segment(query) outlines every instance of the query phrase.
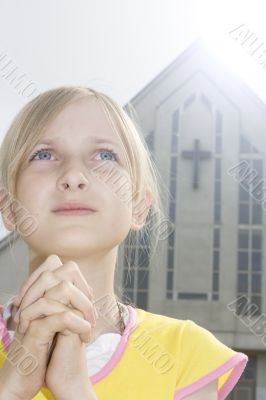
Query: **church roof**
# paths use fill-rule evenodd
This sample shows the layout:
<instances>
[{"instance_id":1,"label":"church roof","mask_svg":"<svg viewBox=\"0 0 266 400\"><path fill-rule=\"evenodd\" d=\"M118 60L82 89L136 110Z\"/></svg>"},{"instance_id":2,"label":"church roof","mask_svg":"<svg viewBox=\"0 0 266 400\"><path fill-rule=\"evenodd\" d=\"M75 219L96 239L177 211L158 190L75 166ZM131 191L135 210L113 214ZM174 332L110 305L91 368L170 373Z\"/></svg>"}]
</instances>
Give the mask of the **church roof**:
<instances>
[{"instance_id":1,"label":"church roof","mask_svg":"<svg viewBox=\"0 0 266 400\"><path fill-rule=\"evenodd\" d=\"M138 102L143 98L147 96L151 91L176 70L181 69L183 64L189 64L194 66L193 70L194 74L197 71L205 72L215 85L219 87L219 80L222 79L222 86L225 93L228 90L232 91L232 85L233 85L242 91L265 113L266 105L260 98L237 74L233 72L217 58L205 44L199 38L188 47L180 54L165 68L156 76L141 90L129 101L133 104ZM226 82L229 85L224 85L224 79Z\"/></svg>"},{"instance_id":2,"label":"church roof","mask_svg":"<svg viewBox=\"0 0 266 400\"><path fill-rule=\"evenodd\" d=\"M258 124L262 121L261 126L266 126L266 105L247 85L247 84L220 62L200 40L197 40L179 55L165 68L128 102L136 106L146 98L153 95L153 93L162 82L170 77L174 74L179 77L180 82L176 82L176 85L179 85L191 77L193 74L200 73L204 74L218 89L239 111L243 110L243 118L247 118L249 113L244 110L249 109L252 113L254 105L259 114L256 117L256 123ZM14 232L6 234L0 231L0 250L7 246L10 239L13 239ZM157 107L161 100L159 94L153 99L156 103ZM176 90L176 86L172 85L172 90ZM190 68L183 68L187 65ZM124 106L127 108L128 104Z\"/></svg>"}]
</instances>

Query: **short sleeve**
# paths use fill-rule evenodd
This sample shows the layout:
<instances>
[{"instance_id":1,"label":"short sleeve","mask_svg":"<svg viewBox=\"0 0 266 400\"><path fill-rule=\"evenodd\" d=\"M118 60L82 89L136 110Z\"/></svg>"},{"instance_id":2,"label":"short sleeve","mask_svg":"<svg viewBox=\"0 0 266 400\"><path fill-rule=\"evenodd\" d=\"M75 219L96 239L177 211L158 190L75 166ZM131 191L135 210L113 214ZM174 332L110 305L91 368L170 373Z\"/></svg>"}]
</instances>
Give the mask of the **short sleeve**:
<instances>
[{"instance_id":1,"label":"short sleeve","mask_svg":"<svg viewBox=\"0 0 266 400\"><path fill-rule=\"evenodd\" d=\"M178 400L188 396L212 382L218 379L218 385L217 389L219 394L219 400L223 400L232 390L237 383L246 366L249 357L243 353L235 351L220 341L208 330L188 319L184 326L181 337L180 344L178 375L176 384L174 400Z\"/></svg>"},{"instance_id":2,"label":"short sleeve","mask_svg":"<svg viewBox=\"0 0 266 400\"><path fill-rule=\"evenodd\" d=\"M1 368L5 360L6 354L8 350L10 344L10 340L8 332L6 327L5 322L3 318L3 307L4 306L0 305L0 368Z\"/></svg>"}]
</instances>

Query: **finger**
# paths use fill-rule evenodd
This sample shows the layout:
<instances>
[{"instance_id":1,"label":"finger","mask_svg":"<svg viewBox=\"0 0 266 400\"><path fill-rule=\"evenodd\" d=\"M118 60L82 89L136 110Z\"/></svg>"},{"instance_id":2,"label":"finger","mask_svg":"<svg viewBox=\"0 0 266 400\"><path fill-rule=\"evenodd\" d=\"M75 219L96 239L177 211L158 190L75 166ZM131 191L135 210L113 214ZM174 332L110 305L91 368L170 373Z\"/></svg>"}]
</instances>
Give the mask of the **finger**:
<instances>
[{"instance_id":1,"label":"finger","mask_svg":"<svg viewBox=\"0 0 266 400\"><path fill-rule=\"evenodd\" d=\"M34 281L24 294L24 296L20 303L20 309L21 309L30 304L38 298L42 297L43 293L45 292L44 288L46 284L45 282L46 278L49 283L52 279L50 273L54 275L54 276L58 281L67 280L71 282L77 287L93 302L93 290L88 284L81 272L77 264L73 261L69 261L57 268L53 267L53 271L49 270L49 266L47 267L38 275L38 279ZM36 289L36 283L42 278L44 281L44 286L41 291L41 289L38 285L40 291L39 296L37 296ZM30 294L34 289L34 295ZM52 287L50 284L48 288Z\"/></svg>"},{"instance_id":2,"label":"finger","mask_svg":"<svg viewBox=\"0 0 266 400\"><path fill-rule=\"evenodd\" d=\"M34 320L40 318L69 310L67 306L63 304L49 299L42 298L39 299L33 304L26 308L21 311L18 327L18 333L24 334L28 328L29 324Z\"/></svg>"},{"instance_id":3,"label":"finger","mask_svg":"<svg viewBox=\"0 0 266 400\"><path fill-rule=\"evenodd\" d=\"M69 306L69 305L73 307L73 309L79 310L83 315L83 317L89 321L94 326L96 325L96 321L97 317L95 307L92 301L88 299L88 297L71 282L67 280L62 280L62 281L51 289L50 289L45 293L44 298L49 298L54 300L59 301Z\"/></svg>"},{"instance_id":4,"label":"finger","mask_svg":"<svg viewBox=\"0 0 266 400\"><path fill-rule=\"evenodd\" d=\"M54 255L49 255L43 263L26 279L21 287L17 296L15 300L14 299L14 304L18 307L20 306L21 302L21 301L29 287L36 281L43 272L48 270L52 271L62 265L62 263L59 257L58 256L53 254Z\"/></svg>"},{"instance_id":5,"label":"finger","mask_svg":"<svg viewBox=\"0 0 266 400\"><path fill-rule=\"evenodd\" d=\"M66 335L74 333L78 334L84 342L87 342L89 337L91 337L92 328L90 323L77 315L76 313L69 310L69 311L60 312L40 319L33 320L30 324L25 334L25 345L28 340L33 338L39 342L46 344L50 343L53 339L55 334L59 332Z\"/></svg>"},{"instance_id":6,"label":"finger","mask_svg":"<svg viewBox=\"0 0 266 400\"><path fill-rule=\"evenodd\" d=\"M14 322L18 322L18 314L25 308L32 304L37 300L45 295L46 290L58 284L59 283L55 278L52 272L50 271L45 271L40 274L39 280L38 278L29 288L22 299L18 310L14 318Z\"/></svg>"},{"instance_id":7,"label":"finger","mask_svg":"<svg viewBox=\"0 0 266 400\"><path fill-rule=\"evenodd\" d=\"M74 308L78 309L82 311L85 319L86 319L94 325L96 324L97 313L94 304L71 282L63 280L59 282L55 279L54 274L48 271L42 273L40 278L30 287L22 300L20 307L15 316L14 320L17 324L20 318L19 314L26 308L28 307L40 298L45 297L60 301L67 305L70 304Z\"/></svg>"},{"instance_id":8,"label":"finger","mask_svg":"<svg viewBox=\"0 0 266 400\"><path fill-rule=\"evenodd\" d=\"M25 334L27 331L31 323L39 318L43 319L45 317L56 314L66 312L71 312L76 315L80 318L83 318L83 313L75 309L71 309L65 305L56 301L48 299L41 298L36 302L32 305L24 310L21 315L21 319L17 329L20 334ZM88 338L87 334L81 333L80 338L83 342L87 342ZM65 329L62 333L67 335L71 333L69 329ZM93 326L90 327L93 328Z\"/></svg>"},{"instance_id":9,"label":"finger","mask_svg":"<svg viewBox=\"0 0 266 400\"><path fill-rule=\"evenodd\" d=\"M25 329L27 329L29 321L35 319L42 314L41 311L45 310L50 308L50 302L55 302L60 305L60 303L63 307L70 306L80 312L80 315L91 323L93 327L96 325L96 319L94 315L93 305L91 301L77 288L71 283L67 281L63 281L52 287L52 288L46 292L44 296L28 306L23 309L19 317L19 324L22 324ZM38 304L40 307L38 310Z\"/></svg>"},{"instance_id":10,"label":"finger","mask_svg":"<svg viewBox=\"0 0 266 400\"><path fill-rule=\"evenodd\" d=\"M59 267L55 270L53 272L55 276L59 281L66 280L70 281L71 282L77 287L91 300L93 300L93 291L92 287L88 284L85 278L81 272L79 267L78 264L73 261L70 260Z\"/></svg>"},{"instance_id":11,"label":"finger","mask_svg":"<svg viewBox=\"0 0 266 400\"><path fill-rule=\"evenodd\" d=\"M80 332L79 336L81 341L87 343L91 340L92 336L92 332L94 327L91 323L91 327L88 334L83 333L82 335ZM77 335L71 331L71 330L67 328L68 329L63 330L60 332L57 333L60 335L69 336L73 335ZM78 311L74 309L71 309L72 312L82 319L83 319L83 314ZM89 323L91 322L89 321L88 321Z\"/></svg>"},{"instance_id":12,"label":"finger","mask_svg":"<svg viewBox=\"0 0 266 400\"><path fill-rule=\"evenodd\" d=\"M71 312L76 315L80 318L83 319L83 314L77 310L68 307L63 305L62 303L54 302L54 304L50 305L50 311L46 309L45 308L41 314L39 310L40 309L36 309L36 313L35 314L37 318L33 319L29 322L27 327L26 327L21 324L18 325L17 330L18 334L22 336L23 337L27 332L32 322L38 320L38 315L39 315L40 319L43 319L51 315L55 315L56 313ZM87 343L91 338L91 331L93 328L92 324L91 327L89 335L84 333L79 333L80 340ZM64 335L68 335L75 334L68 328L67 328L60 332L60 333ZM53 341L54 343L54 340L56 336L54 336ZM51 310L53 307L53 313Z\"/></svg>"}]
</instances>

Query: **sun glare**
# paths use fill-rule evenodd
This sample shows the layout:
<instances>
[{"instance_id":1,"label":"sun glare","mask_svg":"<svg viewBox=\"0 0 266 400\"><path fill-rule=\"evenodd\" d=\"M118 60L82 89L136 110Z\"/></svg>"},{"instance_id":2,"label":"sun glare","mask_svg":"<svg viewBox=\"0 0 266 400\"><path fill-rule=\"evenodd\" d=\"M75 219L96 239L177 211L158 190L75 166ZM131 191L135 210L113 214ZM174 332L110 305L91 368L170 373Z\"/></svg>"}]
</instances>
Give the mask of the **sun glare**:
<instances>
[{"instance_id":1,"label":"sun glare","mask_svg":"<svg viewBox=\"0 0 266 400\"><path fill-rule=\"evenodd\" d=\"M259 90L264 86L265 93L266 71L266 33L264 17L266 10L266 3L258 2L242 2L244 1L216 2L207 0L198 7L199 32L201 40L210 52L214 54L217 59L252 87Z\"/></svg>"}]
</instances>

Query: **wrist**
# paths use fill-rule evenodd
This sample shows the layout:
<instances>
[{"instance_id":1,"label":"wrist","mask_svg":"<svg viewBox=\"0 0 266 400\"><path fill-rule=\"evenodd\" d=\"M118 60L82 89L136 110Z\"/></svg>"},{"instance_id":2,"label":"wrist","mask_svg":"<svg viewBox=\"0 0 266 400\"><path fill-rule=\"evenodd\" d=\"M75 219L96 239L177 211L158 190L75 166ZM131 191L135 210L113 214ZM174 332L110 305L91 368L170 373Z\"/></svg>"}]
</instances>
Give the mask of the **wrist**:
<instances>
[{"instance_id":1,"label":"wrist","mask_svg":"<svg viewBox=\"0 0 266 400\"><path fill-rule=\"evenodd\" d=\"M78 399L81 400L99 400L95 393L89 393L85 394L83 396L79 396ZM58 397L55 399L60 400L67 400L67 398L66 397L58 398ZM10 399L5 399L3 396L3 399L0 396L0 400L14 400L12 399L14 398ZM72 397L70 398L68 399L71 400L74 398ZM13 399L15 400L17 400L17 399ZM19 400L21 400L20 398Z\"/></svg>"},{"instance_id":2,"label":"wrist","mask_svg":"<svg viewBox=\"0 0 266 400\"><path fill-rule=\"evenodd\" d=\"M57 400L73 400L73 398L77 398L80 400L99 400L96 394L93 390L89 389L91 390L82 391L84 392L78 394L78 397L76 392L74 396L67 397L69 396L69 392L66 398L66 395L62 396L64 397L56 397ZM2 400L1 398L0 396L0 400Z\"/></svg>"},{"instance_id":3,"label":"wrist","mask_svg":"<svg viewBox=\"0 0 266 400\"><path fill-rule=\"evenodd\" d=\"M0 390L0 400L23 400L22 398L15 395L7 390L3 387L1 387Z\"/></svg>"},{"instance_id":4,"label":"wrist","mask_svg":"<svg viewBox=\"0 0 266 400\"><path fill-rule=\"evenodd\" d=\"M93 393L90 392L79 396L78 399L81 400L99 400L96 394L96 393L93 392ZM61 398L57 398L57 400L67 400L66 396ZM74 398L72 397L70 398L68 399L71 400ZM0 399L1 400L2 400L1 396ZM7 400L5 399L3 398L3 400ZM20 398L19 400L21 400Z\"/></svg>"},{"instance_id":5,"label":"wrist","mask_svg":"<svg viewBox=\"0 0 266 400\"><path fill-rule=\"evenodd\" d=\"M21 398L23 397L19 396L11 391L7 386L7 385L0 380L0 400L30 400L32 399Z\"/></svg>"},{"instance_id":6,"label":"wrist","mask_svg":"<svg viewBox=\"0 0 266 400\"><path fill-rule=\"evenodd\" d=\"M98 400L98 398L95 392L93 391L92 391L88 393L87 397L84 397L84 400Z\"/></svg>"}]
</instances>

